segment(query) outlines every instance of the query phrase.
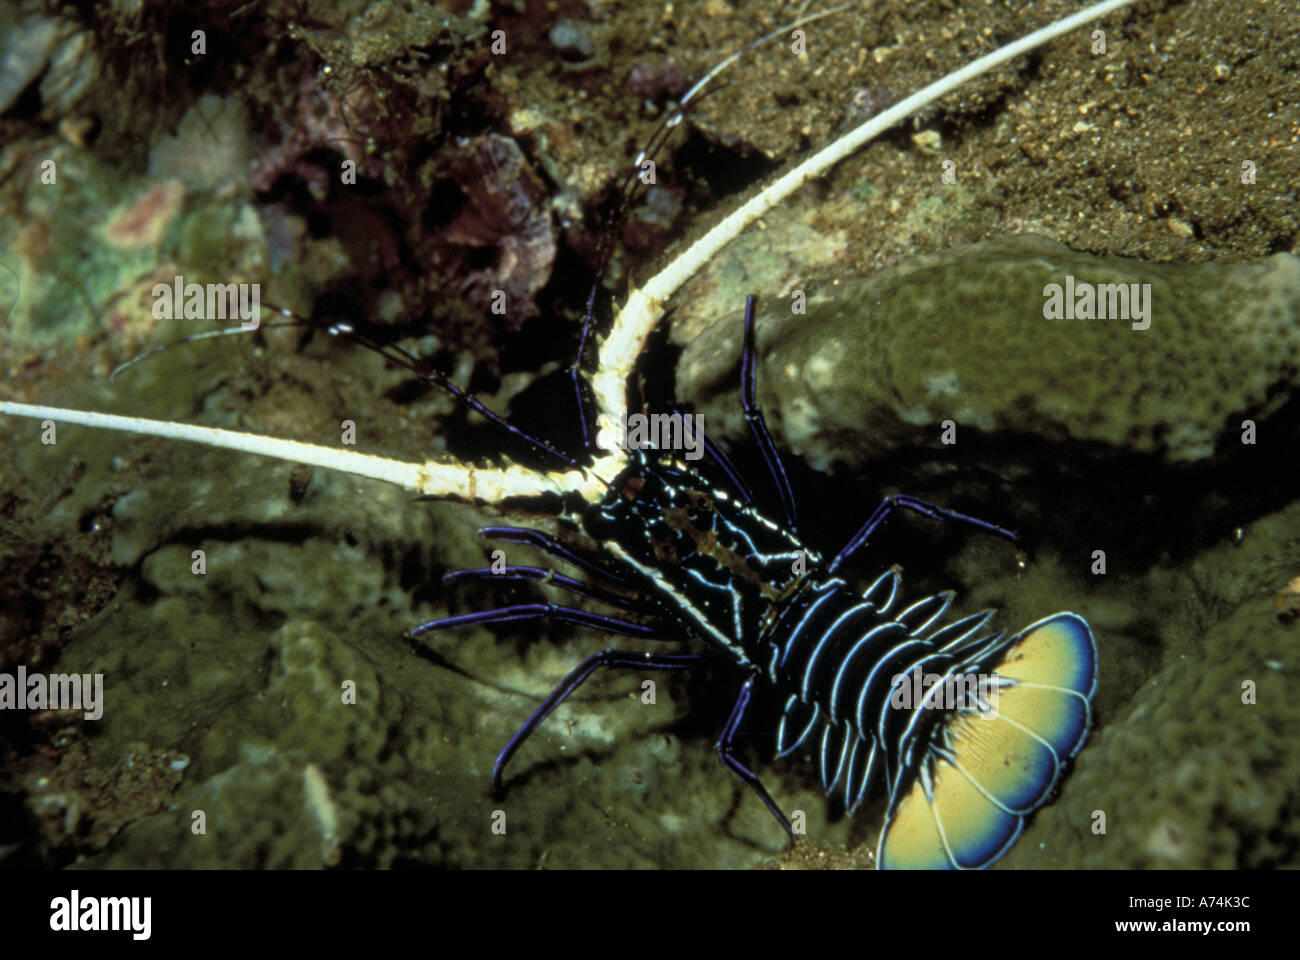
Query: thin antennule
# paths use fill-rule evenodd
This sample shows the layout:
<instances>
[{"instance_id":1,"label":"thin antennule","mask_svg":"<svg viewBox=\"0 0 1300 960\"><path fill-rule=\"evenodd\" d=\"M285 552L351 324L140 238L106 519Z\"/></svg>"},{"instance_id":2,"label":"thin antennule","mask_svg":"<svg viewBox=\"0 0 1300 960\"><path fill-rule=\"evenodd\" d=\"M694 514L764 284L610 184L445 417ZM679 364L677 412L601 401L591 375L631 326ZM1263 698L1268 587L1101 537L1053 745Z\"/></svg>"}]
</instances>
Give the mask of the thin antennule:
<instances>
[{"instance_id":1,"label":"thin antennule","mask_svg":"<svg viewBox=\"0 0 1300 960\"><path fill-rule=\"evenodd\" d=\"M721 88L709 89L714 80L729 67L747 54L790 31L848 10L849 4L845 3L830 9L800 17L740 46L729 55L711 68L692 85L678 102L677 109L659 123L644 147L639 151L620 187L616 207L611 210L611 223L617 223L644 185L638 175L644 162L657 154L673 129L680 125L690 111L708 95ZM599 262L599 268L602 272L607 262ZM606 258L611 251L603 250Z\"/></svg>"},{"instance_id":2,"label":"thin antennule","mask_svg":"<svg viewBox=\"0 0 1300 960\"><path fill-rule=\"evenodd\" d=\"M407 370L420 379L434 384L493 423L567 465L587 473L577 461L546 443L517 428L485 405L472 394L459 388L425 361L396 344L384 344L360 332L349 323L344 322L325 324L293 313L285 308L265 305L269 308L292 320L295 325L306 325L336 337L341 336L379 355L389 362Z\"/></svg>"},{"instance_id":3,"label":"thin antennule","mask_svg":"<svg viewBox=\"0 0 1300 960\"><path fill-rule=\"evenodd\" d=\"M263 303L262 308L280 315L286 319L250 327L240 326L195 333L149 349L120 364L111 371L108 380L113 381L119 374L147 358L179 346L204 340L249 333L264 329L304 328L319 330L333 337L344 337L362 347L378 354L389 362L406 369L420 379L433 383L490 421L526 441L545 453L586 474L585 469L572 458L517 428L488 408L473 395L462 390L426 362L396 344L383 344L359 332L348 322L324 323L299 315L284 307Z\"/></svg>"},{"instance_id":4,"label":"thin antennule","mask_svg":"<svg viewBox=\"0 0 1300 960\"><path fill-rule=\"evenodd\" d=\"M426 362L396 344L382 344L346 325L340 324L326 328L326 332L336 336L344 336L361 346L378 354L390 362L402 367L421 379L430 382L443 389L491 422L533 445L540 450L585 473L585 469L577 461L546 443L517 428L485 405L472 394L459 388L444 375Z\"/></svg>"},{"instance_id":5,"label":"thin antennule","mask_svg":"<svg viewBox=\"0 0 1300 960\"><path fill-rule=\"evenodd\" d=\"M301 326L301 320L295 319L287 322L277 321L252 327L238 326L192 334L151 348L121 363L110 372L109 381L115 380L119 374L147 358L179 346L208 339L251 333L263 329L274 329Z\"/></svg>"}]
</instances>

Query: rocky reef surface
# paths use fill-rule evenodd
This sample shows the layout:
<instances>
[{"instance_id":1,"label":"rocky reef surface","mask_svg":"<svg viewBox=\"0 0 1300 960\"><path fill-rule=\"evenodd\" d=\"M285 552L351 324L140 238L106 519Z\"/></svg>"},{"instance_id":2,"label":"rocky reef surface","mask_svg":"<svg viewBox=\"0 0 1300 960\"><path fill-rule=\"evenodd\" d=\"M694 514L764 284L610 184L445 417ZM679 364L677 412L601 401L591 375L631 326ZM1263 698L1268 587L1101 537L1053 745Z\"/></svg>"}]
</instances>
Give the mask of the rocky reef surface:
<instances>
[{"instance_id":1,"label":"rocky reef surface","mask_svg":"<svg viewBox=\"0 0 1300 960\"><path fill-rule=\"evenodd\" d=\"M649 391L694 404L772 506L737 410L738 310L748 292L760 293L760 397L791 468L809 540L834 551L886 492L906 491L1018 529L1023 549L917 519L894 520L849 571L863 580L896 563L911 593L958 588L963 611L996 605L1005 628L1071 608L1093 623L1102 656L1093 734L1056 800L1035 817L1004 867L1258 867L1296 864L1299 520L1291 454L1296 438L1297 24L1283 9L1146 4L1107 25L1109 53L1096 55L1084 35L986 78L843 164L736 244L685 291L643 366ZM170 418L335 444L350 419L360 449L404 459L528 454L426 384L339 340L285 330L167 349L108 379L119 362L213 325L152 315L156 282L263 282L265 302L355 323L404 343L530 429L573 440L571 397L557 372L572 355L604 213L619 178L689 76L795 13L796 4L681 2L663 9L592 0L585 16L507 7L354 2L228 6L108 5L55 17L41 4L8 5L0 15L0 392L6 398ZM549 504L503 517L289 464L61 425L49 445L39 422L0 420L0 668L105 674L104 716L54 710L0 713L0 860L34 865L235 867L871 865L880 808L847 821L822 795L808 758L770 764L771 726L757 723L743 746L784 809L805 812L809 837L791 852L764 807L718 764L712 747L737 679L721 669L659 682L650 703L637 675L595 679L511 761L504 798L488 788L495 754L556 682L609 638L563 627L468 627L412 648L406 631L433 617L561 593L535 585L442 587L442 573L491 562L476 526L506 522L557 529ZM734 68L745 78L704 101L662 158L659 184L620 229L606 281L615 283L699 230L766 174L867 112L1076 4L1053 0L1027 11L898 1L810 30L810 57L751 55ZM1152 283L1152 324L1043 317L1043 286L1068 274L1091 283ZM504 319L484 311L484 296L500 286L520 308ZM218 58L177 46L202 26ZM490 29L509 33L511 54L493 59ZM550 564L534 551L510 545L509 562ZM806 314L789 313L793 290L808 294Z\"/></svg>"}]
</instances>

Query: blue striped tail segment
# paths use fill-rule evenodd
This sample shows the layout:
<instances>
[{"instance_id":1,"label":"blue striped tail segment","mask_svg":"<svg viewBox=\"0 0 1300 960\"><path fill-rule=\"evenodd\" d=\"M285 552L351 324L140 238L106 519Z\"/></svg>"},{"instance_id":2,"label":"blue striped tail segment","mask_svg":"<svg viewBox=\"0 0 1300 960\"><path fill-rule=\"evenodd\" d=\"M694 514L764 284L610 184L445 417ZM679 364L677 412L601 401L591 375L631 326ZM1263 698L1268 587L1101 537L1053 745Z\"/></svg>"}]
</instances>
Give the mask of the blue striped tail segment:
<instances>
[{"instance_id":1,"label":"blue striped tail segment","mask_svg":"<svg viewBox=\"0 0 1300 960\"><path fill-rule=\"evenodd\" d=\"M1095 641L1084 619L1068 612L1054 615L1011 637L985 630L994 613L990 609L944 624L940 622L953 600L946 591L897 610L898 576L890 571L859 595L837 577L806 584L769 626L768 680L788 694L777 731L777 752L781 758L807 746L815 753L824 790L841 793L849 814L882 788L890 802L877 856L880 867L974 868L990 865L1015 842L1025 817L1048 798L1066 761L1076 753L1086 735L1096 677ZM945 683L974 687L976 676L987 676L994 702L973 699L962 704L912 704L902 709L890 702L896 680L918 670Z\"/></svg>"},{"instance_id":2,"label":"blue striped tail segment","mask_svg":"<svg viewBox=\"0 0 1300 960\"><path fill-rule=\"evenodd\" d=\"M823 786L829 792L843 785L845 807L852 813L868 796L883 773L891 783L896 750L890 745L894 732L883 728L893 677L936 655L938 647L923 635L951 604L952 593L943 593L895 611L901 581L891 570L880 576L863 594L855 593L838 577L808 584L781 611L766 635L782 639L771 648L767 676L778 689L797 691L788 695L778 730L778 756L786 756L805 745L815 735ZM981 614L944 629L949 641L967 636L988 618Z\"/></svg>"}]
</instances>

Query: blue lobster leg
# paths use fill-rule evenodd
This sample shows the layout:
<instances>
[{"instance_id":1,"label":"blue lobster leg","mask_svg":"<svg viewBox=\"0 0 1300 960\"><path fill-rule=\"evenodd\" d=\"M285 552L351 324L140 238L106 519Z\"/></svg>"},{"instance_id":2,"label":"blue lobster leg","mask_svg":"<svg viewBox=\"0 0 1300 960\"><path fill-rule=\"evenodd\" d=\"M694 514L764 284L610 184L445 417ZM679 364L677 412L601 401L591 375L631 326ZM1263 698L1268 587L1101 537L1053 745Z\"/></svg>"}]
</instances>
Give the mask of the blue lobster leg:
<instances>
[{"instance_id":1,"label":"blue lobster leg","mask_svg":"<svg viewBox=\"0 0 1300 960\"><path fill-rule=\"evenodd\" d=\"M955 511L944 508L905 494L894 494L885 498L862 527L839 552L827 567L827 574L834 574L840 565L844 561L863 545L893 510L898 508L910 510L935 519L956 521L968 524L989 533L1003 537L1015 543L1018 539L1015 533L998 525Z\"/></svg>"},{"instance_id":2,"label":"blue lobster leg","mask_svg":"<svg viewBox=\"0 0 1300 960\"><path fill-rule=\"evenodd\" d=\"M754 502L754 494L750 491L749 486L741 476L734 463L723 453L723 449L701 431L701 437L705 444L705 451L722 470L740 495L751 506Z\"/></svg>"},{"instance_id":3,"label":"blue lobster leg","mask_svg":"<svg viewBox=\"0 0 1300 960\"><path fill-rule=\"evenodd\" d=\"M551 536L529 528L488 526L479 529L478 535L485 538L525 544L541 550L584 571L621 585L630 585L628 581L602 565L584 557L567 547Z\"/></svg>"},{"instance_id":4,"label":"blue lobster leg","mask_svg":"<svg viewBox=\"0 0 1300 960\"><path fill-rule=\"evenodd\" d=\"M793 496L785 469L769 433L756 398L756 377L754 315L756 296L752 294L747 297L745 312L741 375L741 403L744 417L761 452L781 498L787 526L792 532L796 529L796 510Z\"/></svg>"},{"instance_id":5,"label":"blue lobster leg","mask_svg":"<svg viewBox=\"0 0 1300 960\"><path fill-rule=\"evenodd\" d=\"M539 725L599 667L614 667L659 670L675 670L686 669L699 663L704 658L699 654L657 654L607 649L589 657L568 674L509 740L496 759L492 775L493 794L500 794L502 772L507 763Z\"/></svg>"},{"instance_id":6,"label":"blue lobster leg","mask_svg":"<svg viewBox=\"0 0 1300 960\"><path fill-rule=\"evenodd\" d=\"M737 468L721 448L700 428L698 432L705 452L722 471L747 505L753 505L755 501L753 494ZM674 405L673 411L683 415L687 413L686 408Z\"/></svg>"},{"instance_id":7,"label":"blue lobster leg","mask_svg":"<svg viewBox=\"0 0 1300 960\"><path fill-rule=\"evenodd\" d=\"M634 598L621 596L556 572L548 568L506 565L499 572L489 568L465 569L451 572L443 576L442 583L448 585L464 581L515 581L526 580L549 584L595 601L624 610L634 609L647 612L652 608Z\"/></svg>"},{"instance_id":8,"label":"blue lobster leg","mask_svg":"<svg viewBox=\"0 0 1300 960\"><path fill-rule=\"evenodd\" d=\"M477 623L499 623L525 620L546 619L575 624L621 635L639 637L653 637L659 632L657 627L638 624L578 609L543 602L520 604L441 618L421 624L410 631L408 637L413 640L429 631Z\"/></svg>"},{"instance_id":9,"label":"blue lobster leg","mask_svg":"<svg viewBox=\"0 0 1300 960\"><path fill-rule=\"evenodd\" d=\"M792 826L756 775L739 761L732 751L745 712L750 702L755 678L751 676L742 686L735 704L728 719L715 744L715 749L721 761L725 765L755 792L793 840L795 836Z\"/></svg>"},{"instance_id":10,"label":"blue lobster leg","mask_svg":"<svg viewBox=\"0 0 1300 960\"><path fill-rule=\"evenodd\" d=\"M716 445L708 436L701 431L701 436L705 450L711 458L726 475L746 504L752 505L754 501L754 496L737 469L721 448Z\"/></svg>"}]
</instances>

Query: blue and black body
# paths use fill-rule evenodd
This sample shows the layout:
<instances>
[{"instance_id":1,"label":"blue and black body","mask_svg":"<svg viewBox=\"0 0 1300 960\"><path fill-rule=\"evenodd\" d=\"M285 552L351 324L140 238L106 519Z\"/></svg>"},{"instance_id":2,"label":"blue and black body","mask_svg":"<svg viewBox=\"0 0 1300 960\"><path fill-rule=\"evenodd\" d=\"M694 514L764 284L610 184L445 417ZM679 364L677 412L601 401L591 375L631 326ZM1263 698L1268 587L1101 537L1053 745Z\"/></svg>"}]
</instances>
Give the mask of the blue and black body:
<instances>
[{"instance_id":1,"label":"blue and black body","mask_svg":"<svg viewBox=\"0 0 1300 960\"><path fill-rule=\"evenodd\" d=\"M746 305L741 407L780 494L785 521L765 517L724 455L707 445L728 482L717 484L667 450L633 449L624 468L583 518L584 532L599 544L603 558L584 556L541 532L512 527L484 528L485 537L531 544L586 572L589 582L530 567L456 572L447 579L540 579L618 610L619 617L547 603L522 604L434 620L413 630L412 636L461 625L549 617L627 636L693 640L734 667L740 692L715 746L721 761L754 790L789 833L790 823L755 774L734 753L736 738L754 694L764 687L784 704L777 736L778 756L815 749L825 790L841 794L849 813L883 792L888 804L876 856L880 868L983 868L1001 857L1019 836L1025 817L1045 802L1086 736L1097 673L1096 645L1087 623L1074 613L1057 613L1011 636L987 630L992 610L944 623L953 596L949 591L905 604L897 573L886 572L860 594L836 573L896 508L968 524L1013 540L1015 535L1001 527L906 496L889 497L828 563L796 533L794 497L755 398L754 297ZM703 652L663 654L610 649L585 659L542 703L503 748L494 765L493 784L499 791L504 766L540 723L599 667L678 671L701 663Z\"/></svg>"}]
</instances>

